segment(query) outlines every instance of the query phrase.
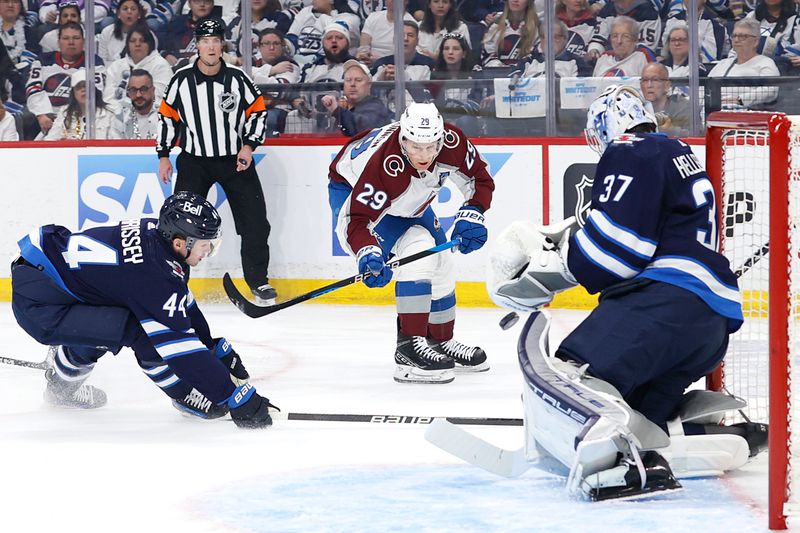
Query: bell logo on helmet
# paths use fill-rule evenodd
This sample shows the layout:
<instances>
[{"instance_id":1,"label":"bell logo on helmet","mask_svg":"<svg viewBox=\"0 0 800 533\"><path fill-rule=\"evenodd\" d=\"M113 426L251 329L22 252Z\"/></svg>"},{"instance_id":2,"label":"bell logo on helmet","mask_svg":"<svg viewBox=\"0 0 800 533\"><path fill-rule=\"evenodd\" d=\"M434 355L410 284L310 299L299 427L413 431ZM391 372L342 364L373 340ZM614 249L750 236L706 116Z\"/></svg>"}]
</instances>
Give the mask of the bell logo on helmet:
<instances>
[{"instance_id":1,"label":"bell logo on helmet","mask_svg":"<svg viewBox=\"0 0 800 533\"><path fill-rule=\"evenodd\" d=\"M187 201L183 204L182 211L190 213L199 216L202 214L202 204L193 205L191 202Z\"/></svg>"}]
</instances>

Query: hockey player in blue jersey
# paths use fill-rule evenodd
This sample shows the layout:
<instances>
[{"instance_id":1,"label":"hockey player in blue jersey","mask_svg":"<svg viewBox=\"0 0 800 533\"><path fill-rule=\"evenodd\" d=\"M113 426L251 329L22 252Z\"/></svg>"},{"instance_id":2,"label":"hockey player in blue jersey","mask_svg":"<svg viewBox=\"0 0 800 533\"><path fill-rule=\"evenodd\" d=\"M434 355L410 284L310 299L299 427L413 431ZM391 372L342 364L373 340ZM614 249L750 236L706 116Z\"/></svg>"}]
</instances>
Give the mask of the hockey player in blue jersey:
<instances>
[{"instance_id":1,"label":"hockey player in blue jersey","mask_svg":"<svg viewBox=\"0 0 800 533\"><path fill-rule=\"evenodd\" d=\"M107 403L104 391L85 383L98 359L108 352L117 353L124 347L132 347L140 368L171 398L176 409L204 418L219 418L229 413L238 427L255 428L270 426L269 401L255 392L243 363L227 340L212 338L209 327L185 281L186 266L195 266L218 249L222 219L211 204L191 192L180 192L166 199L158 219L131 220L74 233L61 226L49 225L38 228L19 241L20 257L12 263L12 309L20 326L38 342L51 345L51 365L46 372L47 384L45 399L52 405L80 408L97 408Z\"/></svg>"},{"instance_id":2,"label":"hockey player in blue jersey","mask_svg":"<svg viewBox=\"0 0 800 533\"><path fill-rule=\"evenodd\" d=\"M571 219L548 227L516 222L499 236L491 254L489 291L496 303L524 311L535 311L552 300L554 294L580 284L591 293L601 292L597 308L563 340L553 356L537 337L546 335L546 319L535 312L527 325L519 359L529 387L525 396L527 437L569 467L571 488L600 499L680 488L665 457L678 463L680 474L708 475L738 467L766 443L766 428L759 424L720 426L721 412L735 407L737 400L715 393L683 395L689 385L711 372L724 358L729 335L741 327L743 318L737 281L725 257L718 253L717 217L713 186L688 144L656 132L656 121L634 88L611 85L590 107L586 131L588 144L601 155L593 182L591 209L582 229ZM565 414L575 433L554 431ZM714 462L704 462L704 458L716 454Z\"/></svg>"}]
</instances>

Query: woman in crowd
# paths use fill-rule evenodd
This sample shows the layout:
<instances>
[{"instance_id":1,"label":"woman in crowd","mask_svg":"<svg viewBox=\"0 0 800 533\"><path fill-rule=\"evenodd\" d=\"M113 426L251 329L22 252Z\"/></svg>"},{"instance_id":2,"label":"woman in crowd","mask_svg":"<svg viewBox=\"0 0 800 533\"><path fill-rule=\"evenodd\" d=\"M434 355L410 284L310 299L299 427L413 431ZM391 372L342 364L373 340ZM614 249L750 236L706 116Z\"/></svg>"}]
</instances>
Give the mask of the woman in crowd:
<instances>
[{"instance_id":1,"label":"woman in crowd","mask_svg":"<svg viewBox=\"0 0 800 533\"><path fill-rule=\"evenodd\" d=\"M159 54L155 44L155 39L147 24L140 23L129 30L122 57L108 65L106 72L106 82L103 96L113 114L120 111L124 102L127 98L127 83L130 72L135 69L142 69L148 71L152 77L155 90L156 104L160 103L167 85L172 76L172 70L168 62Z\"/></svg>"},{"instance_id":2,"label":"woman in crowd","mask_svg":"<svg viewBox=\"0 0 800 533\"><path fill-rule=\"evenodd\" d=\"M773 58L780 54L780 44L785 34L790 32L795 24L797 12L797 6L794 0L759 0L754 10L748 13L747 17L759 21L761 33L757 47L758 53Z\"/></svg>"},{"instance_id":3,"label":"woman in crowd","mask_svg":"<svg viewBox=\"0 0 800 533\"><path fill-rule=\"evenodd\" d=\"M5 46L9 55L14 63L20 62L21 57L26 48L25 17L25 9L22 4L22 0L2 0L0 3L0 44Z\"/></svg>"},{"instance_id":4,"label":"woman in crowd","mask_svg":"<svg viewBox=\"0 0 800 533\"><path fill-rule=\"evenodd\" d=\"M757 49L760 35L760 24L755 18L745 18L735 23L732 35L732 44L735 57L730 57L719 62L709 73L708 77L743 77L756 78L760 76L778 77L780 74L774 60L758 53ZM775 101L778 94L778 88L773 86L726 87L722 86L722 102L723 108L734 109L762 109Z\"/></svg>"},{"instance_id":5,"label":"woman in crowd","mask_svg":"<svg viewBox=\"0 0 800 533\"><path fill-rule=\"evenodd\" d=\"M259 64L261 57L258 42L260 32L266 29L276 29L285 35L291 26L294 16L292 11L283 9L280 0L251 0L252 29L251 38L252 45L253 65ZM242 58L241 23L241 15L239 15L230 22L231 39L236 45L238 56Z\"/></svg>"},{"instance_id":6,"label":"woman in crowd","mask_svg":"<svg viewBox=\"0 0 800 533\"><path fill-rule=\"evenodd\" d=\"M445 35L437 51L437 60L431 75L431 79L437 82L431 84L430 91L440 112L446 120L454 123L468 135L473 136L481 133L479 127L480 102L482 101L484 91L480 85L458 87L447 84L448 80L461 80L470 79L473 73L481 68L474 66L470 58L470 47L465 37L457 33Z\"/></svg>"},{"instance_id":7,"label":"woman in crowd","mask_svg":"<svg viewBox=\"0 0 800 533\"><path fill-rule=\"evenodd\" d=\"M498 67L515 65L519 59L531 53L538 42L540 22L533 4L533 0L507 0L502 15L495 20L484 36L482 52L482 63L484 67Z\"/></svg>"},{"instance_id":8,"label":"woman in crowd","mask_svg":"<svg viewBox=\"0 0 800 533\"><path fill-rule=\"evenodd\" d=\"M71 88L67 105L60 109L52 127L43 140L86 140L86 103L87 99L86 78L86 73L84 69L80 69L71 75ZM111 114L107 111L100 90L95 88L96 93L95 102L96 107L94 125L96 139L107 139Z\"/></svg>"},{"instance_id":9,"label":"woman in crowd","mask_svg":"<svg viewBox=\"0 0 800 533\"><path fill-rule=\"evenodd\" d=\"M110 63L120 58L126 43L127 36L133 26L141 22L143 23L145 18L145 12L138 0L121 0L117 7L113 24L106 27L101 31L98 37L98 55L106 63Z\"/></svg>"},{"instance_id":10,"label":"woman in crowd","mask_svg":"<svg viewBox=\"0 0 800 533\"><path fill-rule=\"evenodd\" d=\"M0 142L13 141L19 141L19 135L17 131L15 119L14 119L13 115L6 110L2 102L5 98L5 92L0 86Z\"/></svg>"},{"instance_id":11,"label":"woman in crowd","mask_svg":"<svg viewBox=\"0 0 800 533\"><path fill-rule=\"evenodd\" d=\"M687 25L684 23L672 26L665 38L666 45L665 52L662 63L667 69L670 78L678 78L689 77L690 73L689 66L689 31ZM707 71L705 66L698 61L699 69L699 75L702 77L706 76Z\"/></svg>"},{"instance_id":12,"label":"woman in crowd","mask_svg":"<svg viewBox=\"0 0 800 533\"><path fill-rule=\"evenodd\" d=\"M436 60L440 46L446 34L461 34L466 41L467 45L471 46L468 29L460 16L453 0L428 0L427 5L424 10L420 26L418 48L419 52Z\"/></svg>"}]
</instances>

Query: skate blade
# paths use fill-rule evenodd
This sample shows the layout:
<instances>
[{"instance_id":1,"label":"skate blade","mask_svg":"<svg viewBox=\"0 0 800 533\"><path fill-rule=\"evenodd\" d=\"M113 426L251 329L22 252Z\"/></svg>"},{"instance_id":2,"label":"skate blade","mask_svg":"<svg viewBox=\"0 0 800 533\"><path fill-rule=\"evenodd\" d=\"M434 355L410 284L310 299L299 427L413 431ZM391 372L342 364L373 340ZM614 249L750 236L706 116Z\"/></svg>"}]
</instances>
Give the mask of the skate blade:
<instances>
[{"instance_id":1,"label":"skate blade","mask_svg":"<svg viewBox=\"0 0 800 533\"><path fill-rule=\"evenodd\" d=\"M487 371L491 368L488 362L484 362L478 365L461 365L457 362L455 365L454 371L458 374L478 373Z\"/></svg>"},{"instance_id":2,"label":"skate blade","mask_svg":"<svg viewBox=\"0 0 800 533\"><path fill-rule=\"evenodd\" d=\"M672 494L684 490L681 484L673 487L656 487L641 489L620 495L615 495L615 493L596 493L593 491L585 495L593 502L611 501L634 501L647 499L653 497L659 497L663 495Z\"/></svg>"},{"instance_id":3,"label":"skate blade","mask_svg":"<svg viewBox=\"0 0 800 533\"><path fill-rule=\"evenodd\" d=\"M443 384L452 382L455 377L453 369L438 370L432 371L425 371L414 367L410 367L402 365L397 365L394 376L394 380L399 383Z\"/></svg>"}]
</instances>

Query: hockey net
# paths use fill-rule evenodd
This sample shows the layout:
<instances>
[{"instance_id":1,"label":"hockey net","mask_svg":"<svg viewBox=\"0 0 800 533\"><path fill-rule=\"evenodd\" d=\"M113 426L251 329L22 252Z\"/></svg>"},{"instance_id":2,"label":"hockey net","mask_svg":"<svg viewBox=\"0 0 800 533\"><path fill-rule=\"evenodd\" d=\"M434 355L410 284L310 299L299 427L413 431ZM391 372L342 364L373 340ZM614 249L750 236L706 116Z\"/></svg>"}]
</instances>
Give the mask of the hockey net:
<instances>
[{"instance_id":1,"label":"hockey net","mask_svg":"<svg viewBox=\"0 0 800 533\"><path fill-rule=\"evenodd\" d=\"M782 114L750 112L716 112L708 117L706 164L708 173L714 184L719 208L720 232L720 250L729 260L739 279L745 321L741 329L732 336L723 366L709 378L709 388L726 391L747 401L749 406L740 413L731 413L731 417L769 423L769 529L785 529L787 521L800 515L800 392L792 390L792 383L800 384L800 359L800 198L800 117L788 117Z\"/></svg>"}]
</instances>

